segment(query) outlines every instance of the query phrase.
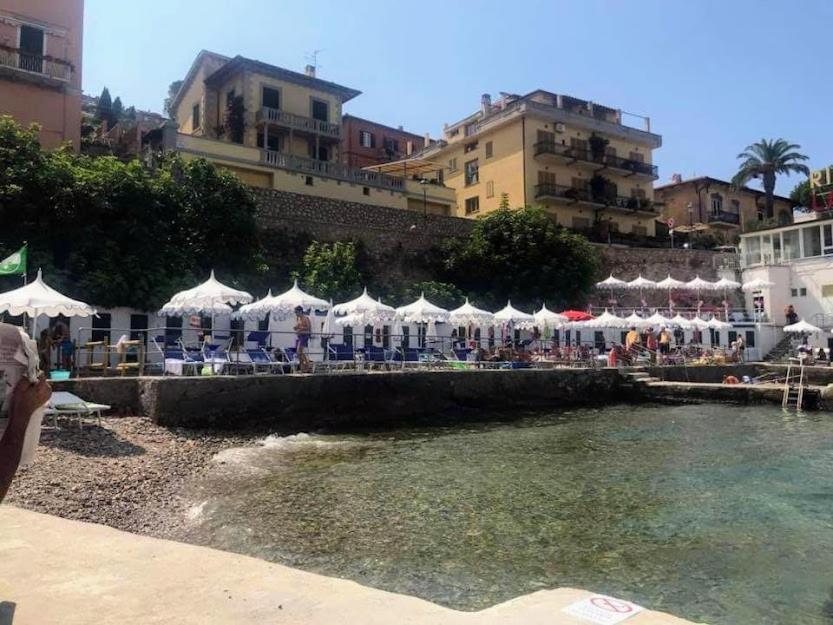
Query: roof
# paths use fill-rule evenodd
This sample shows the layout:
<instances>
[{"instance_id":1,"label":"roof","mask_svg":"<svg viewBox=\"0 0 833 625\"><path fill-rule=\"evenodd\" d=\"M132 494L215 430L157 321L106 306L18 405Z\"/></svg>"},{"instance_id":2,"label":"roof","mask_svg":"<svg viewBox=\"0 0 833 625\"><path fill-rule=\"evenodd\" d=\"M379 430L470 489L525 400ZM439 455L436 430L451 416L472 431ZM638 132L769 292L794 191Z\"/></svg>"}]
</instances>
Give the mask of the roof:
<instances>
[{"instance_id":1,"label":"roof","mask_svg":"<svg viewBox=\"0 0 833 625\"><path fill-rule=\"evenodd\" d=\"M423 140L425 138L418 134L414 133L395 127L390 126L385 124L350 114L344 114L342 117L343 122L348 119L366 123L389 130L392 132L410 136L417 139Z\"/></svg>"},{"instance_id":2,"label":"roof","mask_svg":"<svg viewBox=\"0 0 833 625\"><path fill-rule=\"evenodd\" d=\"M702 182L709 184L731 187L733 183L708 176L697 177L654 187L655 192L691 184ZM761 196L766 194L764 191L745 186L741 190ZM778 195L773 195L774 199L782 200L791 204L796 204L790 198Z\"/></svg>"},{"instance_id":3,"label":"roof","mask_svg":"<svg viewBox=\"0 0 833 625\"><path fill-rule=\"evenodd\" d=\"M335 83L259 61L243 57L238 55L205 79L207 85L215 85L220 83L237 71L246 70L276 78L310 88L331 93L341 98L343 103L361 94L361 92Z\"/></svg>"},{"instance_id":4,"label":"roof","mask_svg":"<svg viewBox=\"0 0 833 625\"><path fill-rule=\"evenodd\" d=\"M188 72L183 80L179 90L173 99L171 109L176 110L189 85L193 80L203 60L208 57L227 62L231 60L229 57L203 49L199 53L189 68Z\"/></svg>"},{"instance_id":5,"label":"roof","mask_svg":"<svg viewBox=\"0 0 833 625\"><path fill-rule=\"evenodd\" d=\"M434 172L443 167L436 162L417 158L410 158L392 162L385 163L365 167L366 170L383 173L395 176L400 176L404 178L413 175L420 175L425 173Z\"/></svg>"}]
</instances>

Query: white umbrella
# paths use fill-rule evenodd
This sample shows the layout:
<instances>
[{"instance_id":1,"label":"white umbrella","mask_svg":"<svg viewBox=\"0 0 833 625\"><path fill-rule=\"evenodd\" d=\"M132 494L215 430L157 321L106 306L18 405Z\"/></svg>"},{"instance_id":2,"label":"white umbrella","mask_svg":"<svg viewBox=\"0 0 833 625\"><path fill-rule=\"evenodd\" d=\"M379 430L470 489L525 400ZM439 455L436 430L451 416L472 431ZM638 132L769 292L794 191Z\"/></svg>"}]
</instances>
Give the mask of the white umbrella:
<instances>
[{"instance_id":1,"label":"white umbrella","mask_svg":"<svg viewBox=\"0 0 833 625\"><path fill-rule=\"evenodd\" d=\"M741 288L741 283L726 278L722 278L714 283L714 288L716 289L731 290Z\"/></svg>"},{"instance_id":2,"label":"white umbrella","mask_svg":"<svg viewBox=\"0 0 833 625\"><path fill-rule=\"evenodd\" d=\"M657 287L657 283L651 280L644 278L640 274L637 278L626 283L626 288L635 290L656 289Z\"/></svg>"},{"instance_id":3,"label":"white umbrella","mask_svg":"<svg viewBox=\"0 0 833 625\"><path fill-rule=\"evenodd\" d=\"M476 307L470 304L467 297L465 303L459 307L450 311L449 316L449 322L453 324L467 326L471 325L478 326L485 326L494 323L494 314L490 312Z\"/></svg>"},{"instance_id":4,"label":"white umbrella","mask_svg":"<svg viewBox=\"0 0 833 625\"><path fill-rule=\"evenodd\" d=\"M745 292L753 292L771 288L776 285L775 283L759 278L743 283L740 288Z\"/></svg>"},{"instance_id":5,"label":"white umbrella","mask_svg":"<svg viewBox=\"0 0 833 625\"><path fill-rule=\"evenodd\" d=\"M397 308L396 312L402 319L405 323L426 323L445 322L449 320L450 315L449 311L433 304L426 299L422 293L417 300L408 305Z\"/></svg>"},{"instance_id":6,"label":"white umbrella","mask_svg":"<svg viewBox=\"0 0 833 625\"><path fill-rule=\"evenodd\" d=\"M538 325L546 327L557 328L561 325L569 321L567 317L558 313L552 311L547 308L545 304L543 304L541 309L533 314L534 320Z\"/></svg>"},{"instance_id":7,"label":"white umbrella","mask_svg":"<svg viewBox=\"0 0 833 625\"><path fill-rule=\"evenodd\" d=\"M646 327L657 327L666 326L671 323L671 319L664 316L658 312L645 319L644 324L645 322Z\"/></svg>"},{"instance_id":8,"label":"white umbrella","mask_svg":"<svg viewBox=\"0 0 833 625\"><path fill-rule=\"evenodd\" d=\"M646 323L646 319L639 315L635 312L624 319L628 327L635 327L639 328L643 327L647 327Z\"/></svg>"},{"instance_id":9,"label":"white umbrella","mask_svg":"<svg viewBox=\"0 0 833 625\"><path fill-rule=\"evenodd\" d=\"M690 325L695 329L700 330L707 329L710 327L708 322L704 320L700 316L696 316L688 320Z\"/></svg>"},{"instance_id":10,"label":"white umbrella","mask_svg":"<svg viewBox=\"0 0 833 625\"><path fill-rule=\"evenodd\" d=\"M669 320L669 324L680 327L682 329L691 329L695 327L690 320L677 313L674 317Z\"/></svg>"},{"instance_id":11,"label":"white umbrella","mask_svg":"<svg viewBox=\"0 0 833 625\"><path fill-rule=\"evenodd\" d=\"M232 316L237 319L244 319L253 320L260 319L266 316L267 313L259 311L259 308L263 303L272 298L272 294L271 289L269 289L266 296L261 299L245 305L241 306Z\"/></svg>"},{"instance_id":12,"label":"white umbrella","mask_svg":"<svg viewBox=\"0 0 833 625\"><path fill-rule=\"evenodd\" d=\"M239 304L246 304L254 300L250 293L228 287L217 280L212 269L209 279L205 282L191 289L179 292L171 298L170 303L176 305L182 305L195 307L202 306L209 306L219 303L223 303L232 305Z\"/></svg>"},{"instance_id":13,"label":"white umbrella","mask_svg":"<svg viewBox=\"0 0 833 625\"><path fill-rule=\"evenodd\" d=\"M665 278L657 283L657 288L659 289L668 290L668 295L669 309L673 308L673 302L671 294L671 291L675 289L681 289L685 288L685 283L679 280L674 279L669 275Z\"/></svg>"},{"instance_id":14,"label":"white umbrella","mask_svg":"<svg viewBox=\"0 0 833 625\"><path fill-rule=\"evenodd\" d=\"M32 318L31 332L34 338L36 320L39 315L45 315L49 317L63 316L70 317L74 316L85 317L97 314L96 310L86 303L66 297L46 284L43 280L40 268L34 281L22 287L0 294L0 313L6 312L14 316L25 314Z\"/></svg>"},{"instance_id":15,"label":"white umbrella","mask_svg":"<svg viewBox=\"0 0 833 625\"><path fill-rule=\"evenodd\" d=\"M393 307L384 304L379 300L375 300L369 296L365 287L361 296L344 303L335 305L332 309L336 317L336 324L350 326L363 325L372 325L392 320L396 314Z\"/></svg>"},{"instance_id":16,"label":"white umbrella","mask_svg":"<svg viewBox=\"0 0 833 625\"><path fill-rule=\"evenodd\" d=\"M814 334L821 333L822 329L811 324L802 319L798 322L793 324L787 325L783 327L784 332L790 333L809 334Z\"/></svg>"},{"instance_id":17,"label":"white umbrella","mask_svg":"<svg viewBox=\"0 0 833 625\"><path fill-rule=\"evenodd\" d=\"M621 328L628 327L626 320L613 314L612 314L605 310L602 314L595 318L577 324L577 327L592 328Z\"/></svg>"},{"instance_id":18,"label":"white umbrella","mask_svg":"<svg viewBox=\"0 0 833 625\"><path fill-rule=\"evenodd\" d=\"M511 305L511 301L508 301L507 305L502 309L494 314L494 321L498 323L506 323L514 325L521 324L534 324L535 320L533 315L517 310Z\"/></svg>"},{"instance_id":19,"label":"white umbrella","mask_svg":"<svg viewBox=\"0 0 833 625\"><path fill-rule=\"evenodd\" d=\"M331 338L335 336L335 317L333 310L332 301L328 302L327 314L323 323L321 331L321 336L324 338Z\"/></svg>"},{"instance_id":20,"label":"white umbrella","mask_svg":"<svg viewBox=\"0 0 833 625\"><path fill-rule=\"evenodd\" d=\"M286 291L270 298L265 298L252 307L260 318L265 314L270 314L275 318L279 320L285 319L294 314L294 309L299 306L306 310L327 310L331 307L329 302L305 292L299 288L297 280L295 280L292 287Z\"/></svg>"},{"instance_id":21,"label":"white umbrella","mask_svg":"<svg viewBox=\"0 0 833 625\"><path fill-rule=\"evenodd\" d=\"M704 280L697 275L696 278L689 281L685 285L687 289L696 291L697 300L697 309L699 314L701 306L700 293L702 291L714 290L715 283Z\"/></svg>"},{"instance_id":22,"label":"white umbrella","mask_svg":"<svg viewBox=\"0 0 833 625\"><path fill-rule=\"evenodd\" d=\"M708 327L715 330L726 330L734 328L731 323L725 322L713 316L708 320L707 325Z\"/></svg>"},{"instance_id":23,"label":"white umbrella","mask_svg":"<svg viewBox=\"0 0 833 625\"><path fill-rule=\"evenodd\" d=\"M625 281L615 278L614 278L612 274L607 279L596 283L596 287L600 289L608 289L610 292L610 303L614 303L613 289L622 289L627 288L627 284Z\"/></svg>"},{"instance_id":24,"label":"white umbrella","mask_svg":"<svg viewBox=\"0 0 833 625\"><path fill-rule=\"evenodd\" d=\"M179 304L168 302L157 312L161 315L167 316L182 317L192 315L201 315L214 316L231 315L232 309L228 304L220 303L201 305L195 305Z\"/></svg>"}]
</instances>

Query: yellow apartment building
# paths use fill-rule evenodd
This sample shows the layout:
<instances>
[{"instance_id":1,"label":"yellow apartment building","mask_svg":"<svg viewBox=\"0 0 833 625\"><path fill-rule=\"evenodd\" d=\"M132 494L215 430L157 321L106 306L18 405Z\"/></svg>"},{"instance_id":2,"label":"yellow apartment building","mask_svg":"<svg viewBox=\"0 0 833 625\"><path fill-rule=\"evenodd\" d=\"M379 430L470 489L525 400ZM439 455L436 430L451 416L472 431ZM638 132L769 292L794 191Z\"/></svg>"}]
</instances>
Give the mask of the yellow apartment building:
<instances>
[{"instance_id":1,"label":"yellow apartment building","mask_svg":"<svg viewBox=\"0 0 833 625\"><path fill-rule=\"evenodd\" d=\"M705 176L684 180L676 173L670 184L657 186L655 190L655 197L661 204L663 221L673 219L675 226L685 226L692 230L712 233L726 243L733 243L739 234L768 226L792 224L792 211L794 203L788 197L774 196L773 219L767 218L763 191L746 187L736 189L727 181Z\"/></svg>"},{"instance_id":2,"label":"yellow apartment building","mask_svg":"<svg viewBox=\"0 0 833 625\"><path fill-rule=\"evenodd\" d=\"M341 162L343 131L341 122L343 104L361 94L357 90L318 78L314 67L309 66L301 73L239 56L232 58L203 50L194 61L173 103L178 129L176 149L186 157L204 157L234 172L249 185L335 199L450 215L454 202L454 192L435 177L436 184L422 184L414 178L348 167ZM235 125L231 123L230 111L235 111L235 121Z\"/></svg>"},{"instance_id":3,"label":"yellow apartment building","mask_svg":"<svg viewBox=\"0 0 833 625\"><path fill-rule=\"evenodd\" d=\"M76 151L80 146L82 45L84 0L0 0L0 114L9 114L26 128L33 122L40 125L39 139L42 146L51 149L69 141Z\"/></svg>"},{"instance_id":4,"label":"yellow apartment building","mask_svg":"<svg viewBox=\"0 0 833 625\"><path fill-rule=\"evenodd\" d=\"M652 151L661 146L661 137L650 132L650 119L640 117L642 128L625 125L622 120L628 114L595 103L540 90L521 96L504 93L494 104L488 94L482 96L480 110L464 119L445 127L443 139L414 156L419 159L432 161L442 168L443 182L456 190L457 198L454 214L463 217L475 217L497 209L503 194L507 194L510 206L541 205L559 225L582 231L619 232L642 236L654 236L657 210L653 194L653 181L657 179L657 168L652 163Z\"/></svg>"}]
</instances>

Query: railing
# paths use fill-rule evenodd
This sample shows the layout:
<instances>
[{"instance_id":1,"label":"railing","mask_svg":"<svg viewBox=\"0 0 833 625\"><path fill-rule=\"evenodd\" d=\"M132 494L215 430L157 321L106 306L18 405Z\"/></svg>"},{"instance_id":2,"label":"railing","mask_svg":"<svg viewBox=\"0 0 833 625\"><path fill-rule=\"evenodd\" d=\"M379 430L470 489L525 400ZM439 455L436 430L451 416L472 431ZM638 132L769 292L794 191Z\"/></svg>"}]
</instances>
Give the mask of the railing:
<instances>
[{"instance_id":1,"label":"railing","mask_svg":"<svg viewBox=\"0 0 833 625\"><path fill-rule=\"evenodd\" d=\"M0 67L10 67L21 71L40 75L62 81L70 81L73 69L72 64L67 61L48 56L40 55L0 44Z\"/></svg>"},{"instance_id":2,"label":"railing","mask_svg":"<svg viewBox=\"0 0 833 625\"><path fill-rule=\"evenodd\" d=\"M534 144L534 155L551 154L585 162L598 164L603 168L607 167L656 178L658 177L658 166L632 159L607 154L595 156L588 150L565 145L552 141L542 141Z\"/></svg>"},{"instance_id":3,"label":"railing","mask_svg":"<svg viewBox=\"0 0 833 625\"><path fill-rule=\"evenodd\" d=\"M292 128L296 130L324 135L331 138L337 139L341 138L341 125L308 117L269 107L262 107L257 114L257 122L267 122Z\"/></svg>"},{"instance_id":4,"label":"railing","mask_svg":"<svg viewBox=\"0 0 833 625\"><path fill-rule=\"evenodd\" d=\"M353 183L399 191L405 191L405 179L363 169L353 169L336 162L324 161L295 156L269 150L261 150L262 162L270 166L295 172L317 175Z\"/></svg>"},{"instance_id":5,"label":"railing","mask_svg":"<svg viewBox=\"0 0 833 625\"><path fill-rule=\"evenodd\" d=\"M740 218L739 214L726 211L719 211L708 215L708 223L726 223L738 225L740 224Z\"/></svg>"},{"instance_id":6,"label":"railing","mask_svg":"<svg viewBox=\"0 0 833 625\"><path fill-rule=\"evenodd\" d=\"M536 186L535 198L550 197L556 197L576 201L589 202L634 211L655 212L654 206L651 200L633 197L594 195L591 190L550 183L541 183Z\"/></svg>"}]
</instances>

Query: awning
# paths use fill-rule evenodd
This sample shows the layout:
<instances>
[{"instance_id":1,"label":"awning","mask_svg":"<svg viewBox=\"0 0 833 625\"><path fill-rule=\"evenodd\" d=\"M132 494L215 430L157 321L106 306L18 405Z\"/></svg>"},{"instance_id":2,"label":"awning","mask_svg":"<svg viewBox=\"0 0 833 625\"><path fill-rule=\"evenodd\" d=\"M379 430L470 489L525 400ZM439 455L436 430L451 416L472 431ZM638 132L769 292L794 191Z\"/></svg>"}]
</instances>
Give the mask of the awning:
<instances>
[{"instance_id":1,"label":"awning","mask_svg":"<svg viewBox=\"0 0 833 625\"><path fill-rule=\"evenodd\" d=\"M407 159L370 166L363 168L366 170L406 178L414 176L423 176L426 174L435 174L443 168L442 164L436 162L423 159L414 158L412 159Z\"/></svg>"}]
</instances>

